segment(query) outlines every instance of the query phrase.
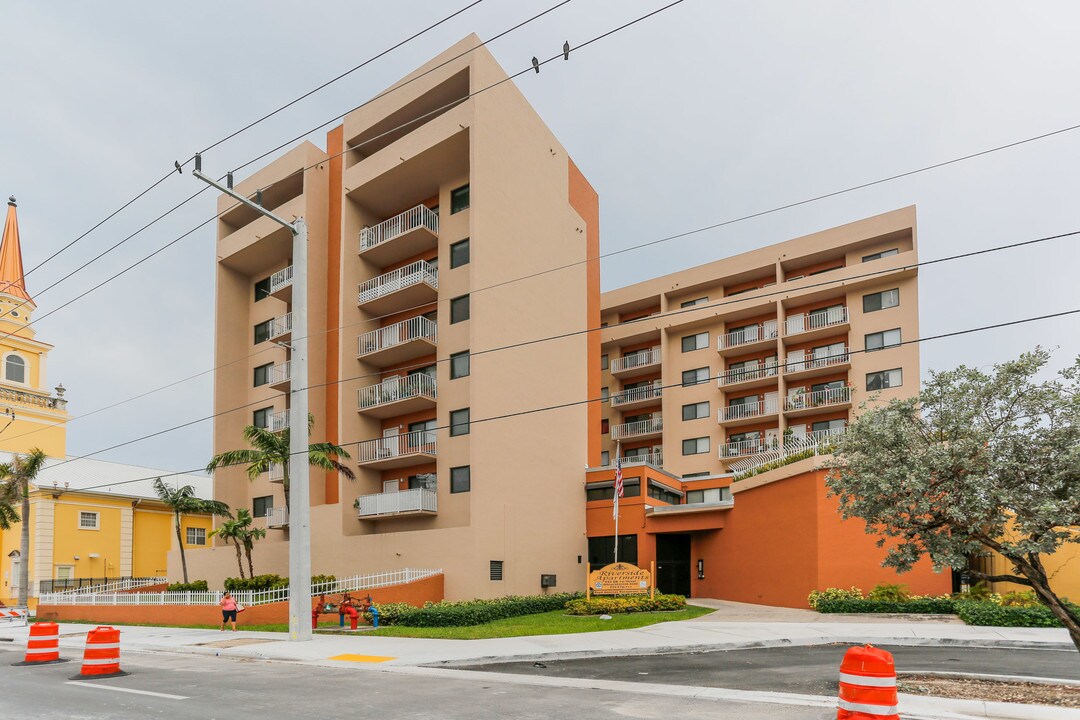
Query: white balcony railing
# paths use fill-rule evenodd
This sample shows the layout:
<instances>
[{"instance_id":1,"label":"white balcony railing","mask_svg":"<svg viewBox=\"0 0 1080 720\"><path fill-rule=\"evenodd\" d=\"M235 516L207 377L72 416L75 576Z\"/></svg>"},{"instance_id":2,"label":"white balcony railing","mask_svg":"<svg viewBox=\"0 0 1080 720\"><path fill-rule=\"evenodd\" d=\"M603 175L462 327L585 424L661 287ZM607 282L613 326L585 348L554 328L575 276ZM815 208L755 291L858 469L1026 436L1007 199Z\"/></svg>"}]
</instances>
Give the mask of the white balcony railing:
<instances>
[{"instance_id":1,"label":"white balcony railing","mask_svg":"<svg viewBox=\"0 0 1080 720\"><path fill-rule=\"evenodd\" d=\"M720 445L719 450L720 459L750 455L760 452L766 449L767 445L765 441L759 437L758 439L746 440L730 442Z\"/></svg>"},{"instance_id":2,"label":"white balcony railing","mask_svg":"<svg viewBox=\"0 0 1080 720\"><path fill-rule=\"evenodd\" d=\"M623 456L621 459L623 468L629 465L644 464L650 464L661 468L663 464L663 454L662 450L655 450L651 452L637 454L630 456Z\"/></svg>"},{"instance_id":3,"label":"white balcony railing","mask_svg":"<svg viewBox=\"0 0 1080 720\"><path fill-rule=\"evenodd\" d=\"M841 387L805 393L798 393L787 396L784 403L784 411L791 411L851 403L852 387Z\"/></svg>"},{"instance_id":4,"label":"white balcony railing","mask_svg":"<svg viewBox=\"0 0 1080 720\"><path fill-rule=\"evenodd\" d=\"M268 469L269 482L274 483L283 483L285 472L284 465L273 463L271 463Z\"/></svg>"},{"instance_id":5,"label":"white balcony railing","mask_svg":"<svg viewBox=\"0 0 1080 720\"><path fill-rule=\"evenodd\" d=\"M270 278L270 294L273 294L283 289L292 285L294 274L294 269L291 265L281 270L273 273Z\"/></svg>"},{"instance_id":6,"label":"white balcony railing","mask_svg":"<svg viewBox=\"0 0 1080 720\"><path fill-rule=\"evenodd\" d=\"M267 509L265 517L266 521L267 528L280 528L289 526L289 513L287 507L273 507Z\"/></svg>"},{"instance_id":7,"label":"white balcony railing","mask_svg":"<svg viewBox=\"0 0 1080 720\"><path fill-rule=\"evenodd\" d=\"M635 352L612 360L610 364L610 372L615 373L623 371L657 364L661 362L661 347L655 347L650 349Z\"/></svg>"},{"instance_id":8,"label":"white balcony railing","mask_svg":"<svg viewBox=\"0 0 1080 720\"><path fill-rule=\"evenodd\" d=\"M284 410L270 415L268 428L272 432L279 432L290 427L290 410Z\"/></svg>"},{"instance_id":9,"label":"white balcony railing","mask_svg":"<svg viewBox=\"0 0 1080 720\"><path fill-rule=\"evenodd\" d=\"M426 284L437 291L438 285L438 270L428 262L420 260L379 276L360 284L358 294L358 303L363 304L415 285Z\"/></svg>"},{"instance_id":10,"label":"white balcony railing","mask_svg":"<svg viewBox=\"0 0 1080 720\"><path fill-rule=\"evenodd\" d=\"M720 422L735 420L772 414L777 413L779 404L777 398L771 396L765 400L724 406L720 407L718 411Z\"/></svg>"},{"instance_id":11,"label":"white balcony railing","mask_svg":"<svg viewBox=\"0 0 1080 720\"><path fill-rule=\"evenodd\" d=\"M393 239L418 228L425 227L434 234L438 236L439 228L439 215L424 206L420 205L371 227L363 228L360 232L360 252L364 251Z\"/></svg>"},{"instance_id":12,"label":"white balcony railing","mask_svg":"<svg viewBox=\"0 0 1080 720\"><path fill-rule=\"evenodd\" d=\"M359 410L364 410L403 400L420 397L428 398L434 401L436 397L436 379L426 374L420 373L401 377L391 378L375 385L362 388L358 391Z\"/></svg>"},{"instance_id":13,"label":"white balcony railing","mask_svg":"<svg viewBox=\"0 0 1080 720\"><path fill-rule=\"evenodd\" d=\"M824 310L793 315L786 318L785 335L793 335L847 323L849 319L847 307L836 307Z\"/></svg>"},{"instance_id":14,"label":"white balcony railing","mask_svg":"<svg viewBox=\"0 0 1080 720\"><path fill-rule=\"evenodd\" d=\"M358 517L362 518L406 513L437 512L437 491L433 489L415 488L396 492L390 492L359 496Z\"/></svg>"},{"instance_id":15,"label":"white balcony railing","mask_svg":"<svg viewBox=\"0 0 1080 720\"><path fill-rule=\"evenodd\" d=\"M291 360L286 362L274 365L269 369L268 376L268 384L273 385L291 381Z\"/></svg>"},{"instance_id":16,"label":"white balcony railing","mask_svg":"<svg viewBox=\"0 0 1080 720\"><path fill-rule=\"evenodd\" d=\"M434 343L437 338L437 324L431 319L422 316L418 316L375 330L364 333L359 336L359 345L358 354L361 356L373 353L420 339L426 339Z\"/></svg>"},{"instance_id":17,"label":"white balcony railing","mask_svg":"<svg viewBox=\"0 0 1080 720\"><path fill-rule=\"evenodd\" d=\"M759 362L753 365L745 365L740 368L731 370L718 376L718 385L721 387L742 382L776 376L778 373L778 367L775 359L765 362Z\"/></svg>"},{"instance_id":18,"label":"white balcony railing","mask_svg":"<svg viewBox=\"0 0 1080 720\"><path fill-rule=\"evenodd\" d=\"M393 436L360 442L357 459L359 463L372 462L402 456L421 454L436 455L436 435L435 431L414 431Z\"/></svg>"},{"instance_id":19,"label":"white balcony railing","mask_svg":"<svg viewBox=\"0 0 1080 720\"><path fill-rule=\"evenodd\" d=\"M845 346L826 355L814 356L793 356L789 355L785 361L784 373L795 373L807 370L827 367L849 363L849 348Z\"/></svg>"},{"instance_id":20,"label":"white balcony railing","mask_svg":"<svg viewBox=\"0 0 1080 720\"><path fill-rule=\"evenodd\" d=\"M641 387L627 389L614 394L610 396L611 407L616 408L630 404L640 402L662 398L662 385L650 385Z\"/></svg>"},{"instance_id":21,"label":"white balcony railing","mask_svg":"<svg viewBox=\"0 0 1080 720\"><path fill-rule=\"evenodd\" d=\"M796 436L786 439L782 446L764 450L744 459L730 464L728 469L737 475L755 470L768 464L792 458L791 463L795 460L792 456L809 451L814 455L826 454L831 451L833 443L844 433L845 428L837 428L829 430L814 431L801 436Z\"/></svg>"},{"instance_id":22,"label":"white balcony railing","mask_svg":"<svg viewBox=\"0 0 1080 720\"><path fill-rule=\"evenodd\" d=\"M270 330L270 340L292 332L293 327L293 320L291 312L283 316L275 318L271 321Z\"/></svg>"},{"instance_id":23,"label":"white balcony railing","mask_svg":"<svg viewBox=\"0 0 1080 720\"><path fill-rule=\"evenodd\" d=\"M624 440L630 438L662 432L662 417L658 417L645 420L611 426L610 431L610 436L612 440Z\"/></svg>"},{"instance_id":24,"label":"white balcony railing","mask_svg":"<svg viewBox=\"0 0 1080 720\"><path fill-rule=\"evenodd\" d=\"M761 324L741 328L718 337L718 350L722 350L776 338L778 334L778 325L776 320L771 320Z\"/></svg>"}]
</instances>

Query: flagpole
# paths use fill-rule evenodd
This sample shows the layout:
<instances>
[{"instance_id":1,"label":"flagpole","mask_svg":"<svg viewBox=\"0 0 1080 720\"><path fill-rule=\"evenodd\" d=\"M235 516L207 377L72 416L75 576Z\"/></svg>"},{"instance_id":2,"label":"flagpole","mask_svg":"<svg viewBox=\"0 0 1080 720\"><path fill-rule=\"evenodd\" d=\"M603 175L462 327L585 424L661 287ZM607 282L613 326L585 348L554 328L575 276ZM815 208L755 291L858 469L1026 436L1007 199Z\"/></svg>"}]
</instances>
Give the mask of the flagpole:
<instances>
[{"instance_id":1,"label":"flagpole","mask_svg":"<svg viewBox=\"0 0 1080 720\"><path fill-rule=\"evenodd\" d=\"M618 563L619 524L619 483L617 478L615 483L614 498L614 525L615 529L614 550L614 564ZM621 445L621 441L617 441L616 454L616 475L621 474L621 459L620 455Z\"/></svg>"}]
</instances>

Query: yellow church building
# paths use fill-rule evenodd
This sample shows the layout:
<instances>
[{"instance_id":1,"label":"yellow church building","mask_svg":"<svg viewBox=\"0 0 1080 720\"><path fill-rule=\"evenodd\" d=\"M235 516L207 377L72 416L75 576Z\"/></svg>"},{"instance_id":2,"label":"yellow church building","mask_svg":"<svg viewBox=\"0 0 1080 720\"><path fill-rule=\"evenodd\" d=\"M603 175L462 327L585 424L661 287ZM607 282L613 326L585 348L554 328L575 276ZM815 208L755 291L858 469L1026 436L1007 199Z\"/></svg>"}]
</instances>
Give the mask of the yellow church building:
<instances>
[{"instance_id":1,"label":"yellow church building","mask_svg":"<svg viewBox=\"0 0 1080 720\"><path fill-rule=\"evenodd\" d=\"M213 497L211 478L197 475L172 475L166 471L87 458L67 458L66 449L67 402L62 384L50 390L46 380L47 355L53 346L36 339L36 329L29 325L36 306L26 289L15 199L10 199L0 248L0 463L9 461L14 453L24 453L39 447L49 457L30 491L30 544L25 558L21 550L20 523L0 532L0 602L14 606L18 598L21 563L28 563L30 607L39 593L98 584L125 578L165 578L168 554L176 545L173 513L157 499L151 482L160 475L171 486L192 485L198 497ZM186 547L208 547L213 523L208 515L183 516L180 530Z\"/></svg>"}]
</instances>

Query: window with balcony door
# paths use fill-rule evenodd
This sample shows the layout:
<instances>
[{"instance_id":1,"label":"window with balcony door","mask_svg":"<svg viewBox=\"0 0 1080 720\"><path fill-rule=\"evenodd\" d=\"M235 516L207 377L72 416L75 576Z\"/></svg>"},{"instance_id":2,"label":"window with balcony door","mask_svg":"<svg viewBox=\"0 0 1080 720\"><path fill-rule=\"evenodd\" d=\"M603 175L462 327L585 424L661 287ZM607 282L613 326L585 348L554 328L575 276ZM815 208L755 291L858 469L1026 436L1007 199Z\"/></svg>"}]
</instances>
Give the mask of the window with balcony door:
<instances>
[{"instance_id":1,"label":"window with balcony door","mask_svg":"<svg viewBox=\"0 0 1080 720\"><path fill-rule=\"evenodd\" d=\"M869 294L863 296L863 312L868 313L899 306L899 289L891 289L885 291Z\"/></svg>"},{"instance_id":2,"label":"window with balcony door","mask_svg":"<svg viewBox=\"0 0 1080 720\"><path fill-rule=\"evenodd\" d=\"M254 325L254 344L259 344L270 339L271 328L272 320L268 320Z\"/></svg>"},{"instance_id":3,"label":"window with balcony door","mask_svg":"<svg viewBox=\"0 0 1080 720\"><path fill-rule=\"evenodd\" d=\"M408 425L408 430L410 442L415 445L435 443L437 422L434 418L426 421L415 422ZM413 433L419 433L414 435Z\"/></svg>"},{"instance_id":4,"label":"window with balcony door","mask_svg":"<svg viewBox=\"0 0 1080 720\"><path fill-rule=\"evenodd\" d=\"M407 376L420 375L426 375L434 380L437 375L437 364L432 364L419 368L415 368L411 369L407 372Z\"/></svg>"},{"instance_id":5,"label":"window with balcony door","mask_svg":"<svg viewBox=\"0 0 1080 720\"><path fill-rule=\"evenodd\" d=\"M812 423L811 429L814 432L830 431L844 429L848 422L844 419L833 419L831 420L820 421Z\"/></svg>"},{"instance_id":6,"label":"window with balcony door","mask_svg":"<svg viewBox=\"0 0 1080 720\"><path fill-rule=\"evenodd\" d=\"M254 283L254 301L257 302L270 296L271 284L271 277L267 277Z\"/></svg>"},{"instance_id":7,"label":"window with balcony door","mask_svg":"<svg viewBox=\"0 0 1080 720\"><path fill-rule=\"evenodd\" d=\"M256 518L265 518L267 511L274 507L273 500L274 500L272 495L270 496L264 496L254 497L252 501L252 515Z\"/></svg>"},{"instance_id":8,"label":"window with balcony door","mask_svg":"<svg viewBox=\"0 0 1080 720\"><path fill-rule=\"evenodd\" d=\"M845 386L845 381L841 380L835 380L824 383L815 384L811 386L811 392L835 391L843 389Z\"/></svg>"},{"instance_id":9,"label":"window with balcony door","mask_svg":"<svg viewBox=\"0 0 1080 720\"><path fill-rule=\"evenodd\" d=\"M450 195L451 199L451 214L455 214L469 208L470 206L470 188L468 184L451 191Z\"/></svg>"},{"instance_id":10,"label":"window with balcony door","mask_svg":"<svg viewBox=\"0 0 1080 720\"><path fill-rule=\"evenodd\" d=\"M471 488L471 471L470 466L461 466L451 468L451 481L450 490L451 494L470 492Z\"/></svg>"},{"instance_id":11,"label":"window with balcony door","mask_svg":"<svg viewBox=\"0 0 1080 720\"><path fill-rule=\"evenodd\" d=\"M682 419L685 421L707 418L710 416L709 407L709 401L695 403L682 405Z\"/></svg>"},{"instance_id":12,"label":"window with balcony door","mask_svg":"<svg viewBox=\"0 0 1080 720\"><path fill-rule=\"evenodd\" d=\"M423 473L420 474L408 476L408 489L415 489L436 490L437 486L436 473Z\"/></svg>"},{"instance_id":13,"label":"window with balcony door","mask_svg":"<svg viewBox=\"0 0 1080 720\"><path fill-rule=\"evenodd\" d=\"M454 324L470 319L470 295L465 295L451 299L450 304L450 323Z\"/></svg>"},{"instance_id":14,"label":"window with balcony door","mask_svg":"<svg viewBox=\"0 0 1080 720\"><path fill-rule=\"evenodd\" d=\"M902 385L902 370L898 368L889 370L870 373L866 375L866 386L868 391L873 391L890 388L898 387Z\"/></svg>"},{"instance_id":15,"label":"window with balcony door","mask_svg":"<svg viewBox=\"0 0 1080 720\"><path fill-rule=\"evenodd\" d=\"M812 348L810 355L815 364L838 363L846 360L846 348L844 342L839 342Z\"/></svg>"},{"instance_id":16,"label":"window with balcony door","mask_svg":"<svg viewBox=\"0 0 1080 720\"><path fill-rule=\"evenodd\" d=\"M470 263L470 240L467 238L463 240L450 245L450 267L452 270Z\"/></svg>"},{"instance_id":17,"label":"window with balcony door","mask_svg":"<svg viewBox=\"0 0 1080 720\"><path fill-rule=\"evenodd\" d=\"M748 432L729 434L727 438L727 443L746 443L755 444L760 442L761 437L759 432L755 431L751 432Z\"/></svg>"},{"instance_id":18,"label":"window with balcony door","mask_svg":"<svg viewBox=\"0 0 1080 720\"><path fill-rule=\"evenodd\" d=\"M691 386L708 382L710 375L709 367L704 367L685 371L682 374L682 387Z\"/></svg>"},{"instance_id":19,"label":"window with balcony door","mask_svg":"<svg viewBox=\"0 0 1080 720\"><path fill-rule=\"evenodd\" d=\"M901 330L898 328L865 335L865 350L869 352L897 346L901 345Z\"/></svg>"},{"instance_id":20,"label":"window with balcony door","mask_svg":"<svg viewBox=\"0 0 1080 720\"><path fill-rule=\"evenodd\" d=\"M270 417L273 412L273 407L266 407L254 411L253 414L252 426L259 428L265 428L269 427L269 423Z\"/></svg>"},{"instance_id":21,"label":"window with balcony door","mask_svg":"<svg viewBox=\"0 0 1080 720\"><path fill-rule=\"evenodd\" d=\"M862 262L868 262L896 255L900 252L898 248L894 248L892 249L886 250L868 255L862 257Z\"/></svg>"},{"instance_id":22,"label":"window with balcony door","mask_svg":"<svg viewBox=\"0 0 1080 720\"><path fill-rule=\"evenodd\" d=\"M469 376L470 372L470 352L468 350L450 355L450 379L457 379Z\"/></svg>"},{"instance_id":23,"label":"window with balcony door","mask_svg":"<svg viewBox=\"0 0 1080 720\"><path fill-rule=\"evenodd\" d=\"M710 437L699 437L697 438L684 439L682 442L682 455L704 454L709 452Z\"/></svg>"},{"instance_id":24,"label":"window with balcony door","mask_svg":"<svg viewBox=\"0 0 1080 720\"><path fill-rule=\"evenodd\" d=\"M253 382L254 388L268 384L270 372L273 367L273 363L269 363L255 367L253 373Z\"/></svg>"},{"instance_id":25,"label":"window with balcony door","mask_svg":"<svg viewBox=\"0 0 1080 720\"><path fill-rule=\"evenodd\" d=\"M709 346L708 333L704 332L682 337L681 342L682 351L684 353L706 348Z\"/></svg>"}]
</instances>

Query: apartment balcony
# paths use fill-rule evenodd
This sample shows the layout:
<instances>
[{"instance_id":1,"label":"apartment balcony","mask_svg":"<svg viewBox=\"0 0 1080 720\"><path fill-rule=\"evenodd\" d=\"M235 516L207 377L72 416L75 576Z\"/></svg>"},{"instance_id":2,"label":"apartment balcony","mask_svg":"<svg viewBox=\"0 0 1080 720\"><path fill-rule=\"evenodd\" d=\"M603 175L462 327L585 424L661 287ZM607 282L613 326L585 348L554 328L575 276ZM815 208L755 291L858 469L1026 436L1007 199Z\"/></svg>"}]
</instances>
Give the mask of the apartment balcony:
<instances>
[{"instance_id":1,"label":"apartment balcony","mask_svg":"<svg viewBox=\"0 0 1080 720\"><path fill-rule=\"evenodd\" d=\"M624 468L633 465L649 464L658 467L662 467L663 463L663 453L660 449L647 453L639 454L631 456L624 456L620 458L622 467Z\"/></svg>"},{"instance_id":2,"label":"apartment balcony","mask_svg":"<svg viewBox=\"0 0 1080 720\"><path fill-rule=\"evenodd\" d=\"M786 416L794 416L809 415L825 409L833 410L850 408L852 404L852 387L843 387L790 395L784 399L784 411Z\"/></svg>"},{"instance_id":3,"label":"apartment balcony","mask_svg":"<svg viewBox=\"0 0 1080 720\"><path fill-rule=\"evenodd\" d=\"M270 296L277 298L286 302L291 303L292 299L292 291L294 275L294 269L291 265L283 269L272 274L270 278Z\"/></svg>"},{"instance_id":4,"label":"apartment balcony","mask_svg":"<svg viewBox=\"0 0 1080 720\"><path fill-rule=\"evenodd\" d=\"M788 355L785 361L784 374L787 380L800 380L833 373L849 369L851 365L849 350L846 346L841 350L836 350L827 355L814 356L800 355Z\"/></svg>"},{"instance_id":5,"label":"apartment balcony","mask_svg":"<svg viewBox=\"0 0 1080 720\"><path fill-rule=\"evenodd\" d=\"M278 432L290 428L290 411L286 409L282 411L274 413L270 415L268 429L272 432Z\"/></svg>"},{"instance_id":6,"label":"apartment balcony","mask_svg":"<svg viewBox=\"0 0 1080 720\"><path fill-rule=\"evenodd\" d=\"M641 407L655 404L661 400L663 388L660 384L622 390L610 396L610 404L612 408L623 410Z\"/></svg>"},{"instance_id":7,"label":"apartment balcony","mask_svg":"<svg viewBox=\"0 0 1080 720\"><path fill-rule=\"evenodd\" d=\"M391 469L434 461L436 457L436 435L434 431L415 431L359 443L357 461L360 466L375 469Z\"/></svg>"},{"instance_id":8,"label":"apartment balcony","mask_svg":"<svg viewBox=\"0 0 1080 720\"><path fill-rule=\"evenodd\" d=\"M425 206L419 205L374 226L362 228L359 237L359 252L361 257L379 266L385 266L420 254L438 245L439 215Z\"/></svg>"},{"instance_id":9,"label":"apartment balcony","mask_svg":"<svg viewBox=\"0 0 1080 720\"><path fill-rule=\"evenodd\" d=\"M400 377L390 378L377 384L362 388L358 392L358 411L372 417L383 418L407 414L436 407L436 379L426 374L421 373Z\"/></svg>"},{"instance_id":10,"label":"apartment balcony","mask_svg":"<svg viewBox=\"0 0 1080 720\"><path fill-rule=\"evenodd\" d=\"M426 515L437 515L437 490L422 487L394 492L388 492L359 496L358 501L358 517L362 520L379 520L391 517Z\"/></svg>"},{"instance_id":11,"label":"apartment balcony","mask_svg":"<svg viewBox=\"0 0 1080 720\"><path fill-rule=\"evenodd\" d=\"M293 319L291 312L271 320L269 337L271 341L286 342L291 339L293 327Z\"/></svg>"},{"instance_id":12,"label":"apartment balcony","mask_svg":"<svg viewBox=\"0 0 1080 720\"><path fill-rule=\"evenodd\" d=\"M764 401L760 400L754 402L723 406L718 409L718 423L728 427L758 423L763 419L779 414L779 402L777 397L768 397Z\"/></svg>"},{"instance_id":13,"label":"apartment balcony","mask_svg":"<svg viewBox=\"0 0 1080 720\"><path fill-rule=\"evenodd\" d=\"M358 359L379 366L389 365L403 362L434 353L437 345L437 323L421 315L381 328L359 335Z\"/></svg>"},{"instance_id":14,"label":"apartment balcony","mask_svg":"<svg viewBox=\"0 0 1080 720\"><path fill-rule=\"evenodd\" d=\"M420 260L367 281L359 285L358 296L358 306L366 311L376 314L386 314L408 308L422 306L438 300L438 273L436 268L426 261Z\"/></svg>"},{"instance_id":15,"label":"apartment balcony","mask_svg":"<svg viewBox=\"0 0 1080 720\"><path fill-rule=\"evenodd\" d=\"M778 324L776 320L771 320L761 324L752 326L718 336L717 349L722 356L728 356L751 353L757 350L765 350L775 346L775 342L778 335Z\"/></svg>"},{"instance_id":16,"label":"apartment balcony","mask_svg":"<svg viewBox=\"0 0 1080 720\"><path fill-rule=\"evenodd\" d=\"M273 507L267 509L265 517L266 521L266 527L270 529L282 529L289 526L289 512L287 507Z\"/></svg>"},{"instance_id":17,"label":"apartment balcony","mask_svg":"<svg viewBox=\"0 0 1080 720\"><path fill-rule=\"evenodd\" d=\"M269 369L268 378L268 385L272 388L284 392L288 392L291 379L291 360L275 365Z\"/></svg>"},{"instance_id":18,"label":"apartment balcony","mask_svg":"<svg viewBox=\"0 0 1080 720\"><path fill-rule=\"evenodd\" d=\"M654 348L639 351L611 360L609 367L610 371L615 377L624 378L642 375L658 371L661 364L661 347L652 347Z\"/></svg>"},{"instance_id":19,"label":"apartment balcony","mask_svg":"<svg viewBox=\"0 0 1080 720\"><path fill-rule=\"evenodd\" d=\"M767 450L768 444L764 439L759 438L755 440L745 440L721 444L719 448L719 457L721 460L748 456Z\"/></svg>"},{"instance_id":20,"label":"apartment balcony","mask_svg":"<svg viewBox=\"0 0 1080 720\"><path fill-rule=\"evenodd\" d=\"M740 389L749 389L758 387L775 385L779 370L775 360L766 363L760 362L755 365L750 365L722 373L718 378L718 387L725 390Z\"/></svg>"},{"instance_id":21,"label":"apartment balcony","mask_svg":"<svg viewBox=\"0 0 1080 720\"><path fill-rule=\"evenodd\" d=\"M268 469L268 476L269 482L273 483L284 484L284 466L272 462Z\"/></svg>"},{"instance_id":22,"label":"apartment balcony","mask_svg":"<svg viewBox=\"0 0 1080 720\"><path fill-rule=\"evenodd\" d=\"M623 441L631 439L644 439L662 436L663 425L662 416L646 420L610 426L610 436L612 441Z\"/></svg>"},{"instance_id":23,"label":"apartment balcony","mask_svg":"<svg viewBox=\"0 0 1080 720\"><path fill-rule=\"evenodd\" d=\"M840 307L788 316L785 321L785 338L796 337L801 342L836 334L850 329L849 311L847 307Z\"/></svg>"}]
</instances>

